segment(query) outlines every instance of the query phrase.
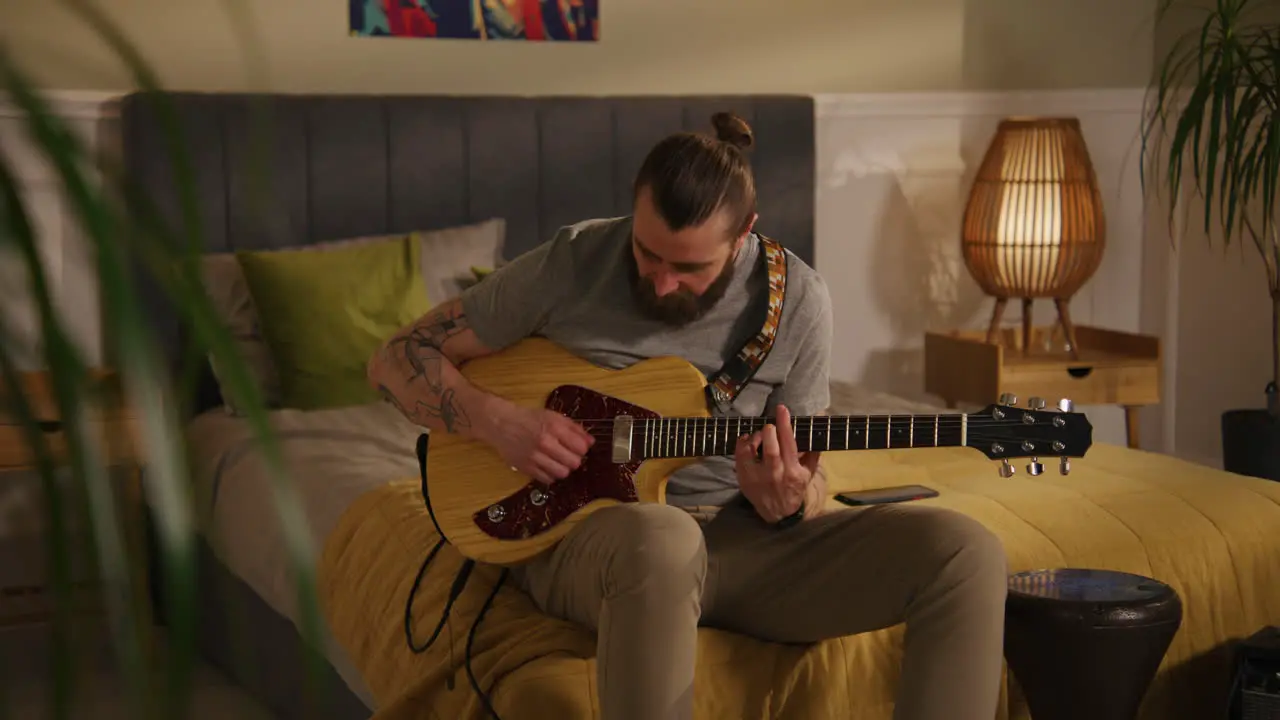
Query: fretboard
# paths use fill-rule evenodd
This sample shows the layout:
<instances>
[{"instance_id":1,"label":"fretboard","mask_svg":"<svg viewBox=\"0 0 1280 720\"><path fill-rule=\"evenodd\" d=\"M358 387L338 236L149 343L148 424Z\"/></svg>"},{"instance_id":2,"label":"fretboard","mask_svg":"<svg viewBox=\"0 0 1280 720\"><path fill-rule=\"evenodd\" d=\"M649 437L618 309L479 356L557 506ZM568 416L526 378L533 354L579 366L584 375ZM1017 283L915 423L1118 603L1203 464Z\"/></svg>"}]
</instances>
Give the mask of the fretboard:
<instances>
[{"instance_id":1,"label":"fretboard","mask_svg":"<svg viewBox=\"0 0 1280 720\"><path fill-rule=\"evenodd\" d=\"M792 418L792 427L800 452L965 446L968 418L965 414L919 415L881 415L852 416L808 416ZM757 417L672 418L636 419L632 441L632 457L639 458L697 457L733 455L738 437L758 431L773 420Z\"/></svg>"}]
</instances>

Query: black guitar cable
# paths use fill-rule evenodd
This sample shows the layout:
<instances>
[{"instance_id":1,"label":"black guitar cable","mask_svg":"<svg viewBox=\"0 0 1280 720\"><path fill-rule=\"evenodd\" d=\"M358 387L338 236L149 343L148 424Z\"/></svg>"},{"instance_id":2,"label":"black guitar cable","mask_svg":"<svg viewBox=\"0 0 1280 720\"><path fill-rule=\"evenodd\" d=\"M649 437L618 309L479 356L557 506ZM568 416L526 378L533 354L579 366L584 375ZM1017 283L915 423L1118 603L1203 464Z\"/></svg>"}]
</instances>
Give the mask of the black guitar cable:
<instances>
[{"instance_id":1,"label":"black guitar cable","mask_svg":"<svg viewBox=\"0 0 1280 720\"><path fill-rule=\"evenodd\" d=\"M443 535L428 553L417 572L406 602L404 618L404 629L407 646L415 654L423 653L433 645L444 628L454 603L463 591L475 565L475 561L470 559L464 561L451 586L447 600L434 631L424 644L418 645L414 643L412 627L412 613L413 601L428 567L446 543ZM509 569L503 568L496 583L481 608L469 631L464 651L464 666L471 687L480 699L488 713L496 720L501 720L485 691L481 689L471 666L471 658L476 633L481 622L491 606L507 576ZM426 458L429 439L427 433L422 433L417 442L417 455L420 468L421 490L424 502L429 506L427 497ZM453 656L452 634L450 634L450 674L447 681L449 691L455 688L454 676L456 672Z\"/></svg>"}]
</instances>

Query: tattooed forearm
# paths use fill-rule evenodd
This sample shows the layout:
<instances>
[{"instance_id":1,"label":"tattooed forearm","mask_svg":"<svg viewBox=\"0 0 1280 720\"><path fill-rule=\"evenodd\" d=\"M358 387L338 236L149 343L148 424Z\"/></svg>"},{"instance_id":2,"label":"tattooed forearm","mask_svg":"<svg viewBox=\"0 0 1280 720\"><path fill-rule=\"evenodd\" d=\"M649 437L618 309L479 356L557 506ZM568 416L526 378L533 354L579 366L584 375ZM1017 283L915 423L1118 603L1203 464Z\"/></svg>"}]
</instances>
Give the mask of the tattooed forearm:
<instances>
[{"instance_id":1,"label":"tattooed forearm","mask_svg":"<svg viewBox=\"0 0 1280 720\"><path fill-rule=\"evenodd\" d=\"M441 401L437 411L448 432L454 432L463 427L469 427L470 423L465 411L459 403L455 391L451 388L445 390L441 397Z\"/></svg>"},{"instance_id":2,"label":"tattooed forearm","mask_svg":"<svg viewBox=\"0 0 1280 720\"><path fill-rule=\"evenodd\" d=\"M433 403L426 399L415 399L411 407L406 407L396 395L384 385L378 388L384 398L410 420L421 425L430 425L432 419L439 419L447 432L457 432L464 428L470 428L470 421L465 410L458 401L456 392L452 389L445 389L441 395L438 403Z\"/></svg>"},{"instance_id":3,"label":"tattooed forearm","mask_svg":"<svg viewBox=\"0 0 1280 720\"><path fill-rule=\"evenodd\" d=\"M431 345L416 337L418 333L416 331L408 336L395 339L389 344L388 350L402 356L402 360L406 367L405 382L412 382L420 379L425 382L433 393L440 393L443 389L440 383L442 356L438 348Z\"/></svg>"},{"instance_id":4,"label":"tattooed forearm","mask_svg":"<svg viewBox=\"0 0 1280 720\"><path fill-rule=\"evenodd\" d=\"M471 331L460 303L455 300L442 304L416 323L396 334L371 359L369 369L370 381L387 400L407 418L420 425L449 432L467 433L472 427L473 412L468 412L468 403L483 401L482 394L467 382L450 359L450 354L465 356L480 354L481 346Z\"/></svg>"},{"instance_id":5,"label":"tattooed forearm","mask_svg":"<svg viewBox=\"0 0 1280 720\"><path fill-rule=\"evenodd\" d=\"M401 354L408 371L405 381L410 383L420 379L428 385L431 393L438 395L445 390L441 382L442 363L447 362L443 356L443 347L447 341L468 329L465 316L459 306L452 304L443 308L439 315L430 315L421 323L411 328L407 334L398 335L388 343L387 351Z\"/></svg>"}]
</instances>

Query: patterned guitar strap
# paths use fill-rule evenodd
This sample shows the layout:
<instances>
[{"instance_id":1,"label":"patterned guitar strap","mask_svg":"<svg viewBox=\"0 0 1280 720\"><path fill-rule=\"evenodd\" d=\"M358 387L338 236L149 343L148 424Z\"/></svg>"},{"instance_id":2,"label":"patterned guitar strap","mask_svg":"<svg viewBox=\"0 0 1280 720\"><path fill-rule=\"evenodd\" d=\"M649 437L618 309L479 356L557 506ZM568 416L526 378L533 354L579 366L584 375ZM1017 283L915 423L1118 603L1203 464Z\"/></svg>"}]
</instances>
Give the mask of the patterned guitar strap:
<instances>
[{"instance_id":1,"label":"patterned guitar strap","mask_svg":"<svg viewBox=\"0 0 1280 720\"><path fill-rule=\"evenodd\" d=\"M787 277L787 263L786 252L778 242L766 236L757 234L760 240L761 257L767 269L768 275L769 298L764 322L759 332L744 345L734 357L729 359L721 369L709 377L707 388L708 402L723 413L728 410L740 392L753 377L772 349L780 323L784 305Z\"/></svg>"}]
</instances>

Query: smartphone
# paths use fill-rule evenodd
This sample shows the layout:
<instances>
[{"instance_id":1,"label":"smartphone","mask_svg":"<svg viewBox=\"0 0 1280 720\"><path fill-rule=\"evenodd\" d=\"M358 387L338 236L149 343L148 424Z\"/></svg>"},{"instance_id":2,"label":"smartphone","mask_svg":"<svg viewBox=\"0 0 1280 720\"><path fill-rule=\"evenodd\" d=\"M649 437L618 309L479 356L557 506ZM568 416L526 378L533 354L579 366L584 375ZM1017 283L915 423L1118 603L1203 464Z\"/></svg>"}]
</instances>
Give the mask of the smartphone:
<instances>
[{"instance_id":1,"label":"smartphone","mask_svg":"<svg viewBox=\"0 0 1280 720\"><path fill-rule=\"evenodd\" d=\"M921 485L904 485L891 487L845 492L836 494L835 499L847 505L856 506L901 502L935 497L940 494L934 489Z\"/></svg>"}]
</instances>

